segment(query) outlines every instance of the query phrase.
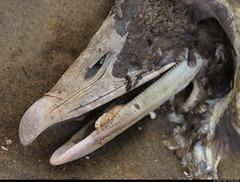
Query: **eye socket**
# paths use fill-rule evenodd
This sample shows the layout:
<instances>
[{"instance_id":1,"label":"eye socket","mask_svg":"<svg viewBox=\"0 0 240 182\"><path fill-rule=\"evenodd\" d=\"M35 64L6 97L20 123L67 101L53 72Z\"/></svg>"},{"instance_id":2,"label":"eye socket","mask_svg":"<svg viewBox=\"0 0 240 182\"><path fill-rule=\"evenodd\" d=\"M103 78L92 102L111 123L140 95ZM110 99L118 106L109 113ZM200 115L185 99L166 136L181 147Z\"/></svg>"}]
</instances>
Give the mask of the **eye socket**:
<instances>
[{"instance_id":1,"label":"eye socket","mask_svg":"<svg viewBox=\"0 0 240 182\"><path fill-rule=\"evenodd\" d=\"M95 76L102 66L106 58L106 55L108 54L106 54L102 56L91 68L87 71L85 77L84 76L85 81L87 79L89 79Z\"/></svg>"}]
</instances>

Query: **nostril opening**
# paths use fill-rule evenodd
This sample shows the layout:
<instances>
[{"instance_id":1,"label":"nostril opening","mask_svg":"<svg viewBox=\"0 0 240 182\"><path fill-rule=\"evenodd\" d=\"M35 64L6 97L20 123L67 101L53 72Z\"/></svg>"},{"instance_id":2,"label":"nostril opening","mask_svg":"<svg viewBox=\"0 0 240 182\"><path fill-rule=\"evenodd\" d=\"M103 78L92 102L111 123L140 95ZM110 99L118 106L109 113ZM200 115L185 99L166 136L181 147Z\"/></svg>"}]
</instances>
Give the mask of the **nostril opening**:
<instances>
[{"instance_id":1,"label":"nostril opening","mask_svg":"<svg viewBox=\"0 0 240 182\"><path fill-rule=\"evenodd\" d=\"M86 73L85 78L84 76L85 81L87 79L93 78L91 77L95 76L102 66L106 58L106 55L108 54L103 55L91 68L90 67Z\"/></svg>"}]
</instances>

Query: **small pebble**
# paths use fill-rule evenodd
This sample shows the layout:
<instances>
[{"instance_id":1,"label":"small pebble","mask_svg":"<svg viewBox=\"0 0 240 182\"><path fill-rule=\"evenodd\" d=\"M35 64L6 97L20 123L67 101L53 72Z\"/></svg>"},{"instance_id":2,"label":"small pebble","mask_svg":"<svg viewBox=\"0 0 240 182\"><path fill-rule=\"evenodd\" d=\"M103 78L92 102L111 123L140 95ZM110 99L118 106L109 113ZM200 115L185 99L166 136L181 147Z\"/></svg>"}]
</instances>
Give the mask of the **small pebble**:
<instances>
[{"instance_id":1,"label":"small pebble","mask_svg":"<svg viewBox=\"0 0 240 182\"><path fill-rule=\"evenodd\" d=\"M8 149L6 147L2 146L1 147L3 150L8 151Z\"/></svg>"},{"instance_id":2,"label":"small pebble","mask_svg":"<svg viewBox=\"0 0 240 182\"><path fill-rule=\"evenodd\" d=\"M13 142L9 139L10 140L6 140L6 145L11 145L12 143Z\"/></svg>"},{"instance_id":3,"label":"small pebble","mask_svg":"<svg viewBox=\"0 0 240 182\"><path fill-rule=\"evenodd\" d=\"M155 119L156 117L156 113L153 111L152 110L149 114L151 119Z\"/></svg>"},{"instance_id":4,"label":"small pebble","mask_svg":"<svg viewBox=\"0 0 240 182\"><path fill-rule=\"evenodd\" d=\"M163 141L163 145L167 147L169 150L173 151L179 148L180 147L171 145L171 143L169 141L165 140Z\"/></svg>"},{"instance_id":5,"label":"small pebble","mask_svg":"<svg viewBox=\"0 0 240 182\"><path fill-rule=\"evenodd\" d=\"M91 158L88 156L84 157L88 160Z\"/></svg>"}]
</instances>

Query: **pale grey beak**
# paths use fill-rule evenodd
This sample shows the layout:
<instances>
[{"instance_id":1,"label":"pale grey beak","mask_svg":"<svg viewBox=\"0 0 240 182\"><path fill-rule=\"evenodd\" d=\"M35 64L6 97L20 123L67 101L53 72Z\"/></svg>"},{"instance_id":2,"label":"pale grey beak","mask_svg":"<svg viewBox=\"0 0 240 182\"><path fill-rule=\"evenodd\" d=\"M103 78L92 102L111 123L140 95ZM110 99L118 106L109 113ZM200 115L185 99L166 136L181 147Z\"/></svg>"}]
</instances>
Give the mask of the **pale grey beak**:
<instances>
[{"instance_id":1,"label":"pale grey beak","mask_svg":"<svg viewBox=\"0 0 240 182\"><path fill-rule=\"evenodd\" d=\"M55 86L42 98L33 104L26 112L22 118L19 128L19 134L22 144L26 146L32 143L35 138L43 131L47 128L57 123L79 116L100 106L147 82L173 66L175 63L173 62L164 66L157 70L148 71L143 74L141 80L132 85L131 89L125 89L129 81L125 78L117 78L113 76L113 66L118 59L118 57L126 41L128 34L126 30L129 23L134 15L133 11L136 7L138 0L133 2L126 2L131 10L130 15L123 20L121 26L116 27L116 14L110 13L90 42L85 50L80 55L70 67L62 76ZM127 76L134 80L139 73L139 69L131 72L132 73Z\"/></svg>"}]
</instances>

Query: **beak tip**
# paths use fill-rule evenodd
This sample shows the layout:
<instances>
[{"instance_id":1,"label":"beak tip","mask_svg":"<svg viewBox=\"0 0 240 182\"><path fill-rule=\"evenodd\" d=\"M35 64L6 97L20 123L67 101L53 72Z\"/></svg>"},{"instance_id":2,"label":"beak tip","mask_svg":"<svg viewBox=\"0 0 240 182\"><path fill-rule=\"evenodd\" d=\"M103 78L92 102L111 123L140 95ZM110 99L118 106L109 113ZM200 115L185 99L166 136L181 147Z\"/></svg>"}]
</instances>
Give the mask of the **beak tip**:
<instances>
[{"instance_id":1,"label":"beak tip","mask_svg":"<svg viewBox=\"0 0 240 182\"><path fill-rule=\"evenodd\" d=\"M99 142L96 135L96 131L93 132L88 136L79 142L77 143L74 142L77 138L78 140L80 135L81 137L81 130L75 134L71 139L55 151L52 155L50 159L50 164L55 165L59 165L67 163L78 159L83 157L96 150L102 146Z\"/></svg>"},{"instance_id":2,"label":"beak tip","mask_svg":"<svg viewBox=\"0 0 240 182\"><path fill-rule=\"evenodd\" d=\"M69 162L66 158L66 156L65 156L68 150L68 147L64 145L63 146L56 150L52 155L50 159L50 164L53 165L59 165Z\"/></svg>"},{"instance_id":3,"label":"beak tip","mask_svg":"<svg viewBox=\"0 0 240 182\"><path fill-rule=\"evenodd\" d=\"M37 136L36 135L35 126L33 126L33 122L34 120L30 115L28 111L30 110L28 110L24 115L21 120L19 127L19 137L22 144L24 146L30 145Z\"/></svg>"},{"instance_id":4,"label":"beak tip","mask_svg":"<svg viewBox=\"0 0 240 182\"><path fill-rule=\"evenodd\" d=\"M44 123L45 118L46 114L46 110L50 109L46 103L45 99L42 98L36 102L26 111L21 120L19 127L19 137L22 144L22 145L26 146L31 144L34 140L46 127Z\"/></svg>"}]
</instances>

